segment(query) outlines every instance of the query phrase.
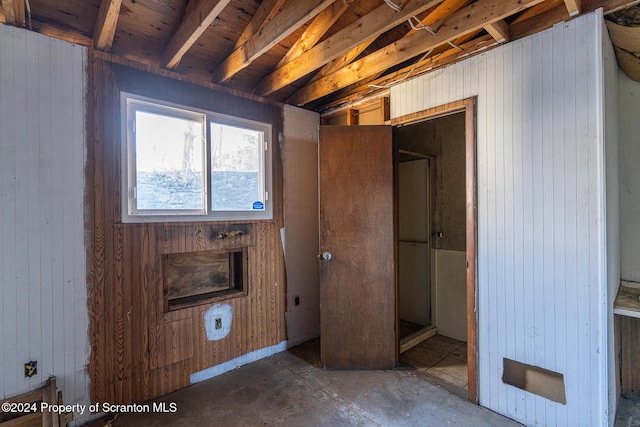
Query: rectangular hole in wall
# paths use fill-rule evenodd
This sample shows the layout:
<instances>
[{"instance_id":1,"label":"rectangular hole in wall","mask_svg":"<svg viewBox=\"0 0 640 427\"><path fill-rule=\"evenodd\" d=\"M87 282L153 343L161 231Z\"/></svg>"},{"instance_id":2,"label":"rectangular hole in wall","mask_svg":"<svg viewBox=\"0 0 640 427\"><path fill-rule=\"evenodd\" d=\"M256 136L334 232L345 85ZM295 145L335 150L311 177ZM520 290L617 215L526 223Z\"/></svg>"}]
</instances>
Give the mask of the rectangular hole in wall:
<instances>
[{"instance_id":1,"label":"rectangular hole in wall","mask_svg":"<svg viewBox=\"0 0 640 427\"><path fill-rule=\"evenodd\" d=\"M566 404L566 400L564 378L562 374L531 365L504 358L503 361L503 374L502 379L503 383L510 385L562 404Z\"/></svg>"},{"instance_id":2,"label":"rectangular hole in wall","mask_svg":"<svg viewBox=\"0 0 640 427\"><path fill-rule=\"evenodd\" d=\"M246 262L247 248L234 248L222 250L169 254L163 255L163 269L164 301L165 311L174 310L200 304L208 303L234 297L247 295Z\"/></svg>"}]
</instances>

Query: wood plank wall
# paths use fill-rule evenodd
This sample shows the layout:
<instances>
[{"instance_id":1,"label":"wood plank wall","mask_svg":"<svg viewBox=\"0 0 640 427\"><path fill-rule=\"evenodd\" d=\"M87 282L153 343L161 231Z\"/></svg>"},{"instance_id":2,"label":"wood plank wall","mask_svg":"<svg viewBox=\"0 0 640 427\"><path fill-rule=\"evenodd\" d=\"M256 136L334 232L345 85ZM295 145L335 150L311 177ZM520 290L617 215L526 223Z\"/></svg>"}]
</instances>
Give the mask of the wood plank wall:
<instances>
[{"instance_id":1,"label":"wood plank wall","mask_svg":"<svg viewBox=\"0 0 640 427\"><path fill-rule=\"evenodd\" d=\"M40 387L50 375L55 375L66 404L88 404L89 379L86 369L89 348L86 298L84 230L84 196L85 138L84 123L87 53L85 48L23 29L0 24L0 50L4 59L0 61L0 336L0 399L21 394ZM32 360L38 362L38 374L25 379L23 365ZM88 414L75 413L76 421L82 423Z\"/></svg>"},{"instance_id":2,"label":"wood plank wall","mask_svg":"<svg viewBox=\"0 0 640 427\"><path fill-rule=\"evenodd\" d=\"M250 352L280 343L286 339L284 266L280 233L282 225L282 171L277 137L282 128L282 112L280 107L217 90L211 85L181 78L173 73L150 69L91 50L89 58L87 187L93 190L88 193L89 237L87 241L91 359L88 370L91 378L91 399L95 402L123 403L144 401L190 385L190 374L215 366ZM238 239L212 239L222 231L232 231L240 225L224 222L122 224L120 204L120 127L119 90L272 124L273 185L274 219L269 221L242 222L248 232ZM204 313L212 303L164 313L162 307L162 254L218 249L248 245L248 296L223 301L232 306L234 315L230 334L220 341L207 341L203 320Z\"/></svg>"},{"instance_id":3,"label":"wood plank wall","mask_svg":"<svg viewBox=\"0 0 640 427\"><path fill-rule=\"evenodd\" d=\"M604 150L602 114L602 12L595 12L408 81L391 88L392 118L402 116L477 95L477 223L478 361L479 398L482 405L529 425L605 425L608 419L607 336L607 310ZM502 369L504 357L564 374L567 404L563 405L502 383Z\"/></svg>"}]
</instances>

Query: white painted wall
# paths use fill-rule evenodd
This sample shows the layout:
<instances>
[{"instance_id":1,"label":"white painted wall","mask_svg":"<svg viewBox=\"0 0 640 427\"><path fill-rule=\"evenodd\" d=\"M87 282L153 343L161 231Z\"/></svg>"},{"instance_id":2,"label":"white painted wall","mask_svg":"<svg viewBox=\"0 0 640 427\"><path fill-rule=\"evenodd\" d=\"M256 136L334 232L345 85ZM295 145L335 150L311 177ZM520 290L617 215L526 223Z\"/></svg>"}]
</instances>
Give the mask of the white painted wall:
<instances>
[{"instance_id":1,"label":"white painted wall","mask_svg":"<svg viewBox=\"0 0 640 427\"><path fill-rule=\"evenodd\" d=\"M606 267L607 275L607 359L609 426L614 424L617 405L617 397L615 362L616 354L614 336L614 320L613 305L620 283L621 264L620 249L620 199L619 176L619 122L618 99L619 95L618 80L618 67L613 46L609 38L607 27L602 21L602 44L604 92L603 117L604 126L605 170L606 245L607 257Z\"/></svg>"},{"instance_id":2,"label":"white painted wall","mask_svg":"<svg viewBox=\"0 0 640 427\"><path fill-rule=\"evenodd\" d=\"M320 313L318 253L319 249L318 161L319 114L291 106L284 106L284 127L282 144L284 179L284 224L285 262L287 285L287 307L286 318L288 346L294 346L319 336L320 332ZM296 306L294 302L297 295L301 303Z\"/></svg>"},{"instance_id":3,"label":"white painted wall","mask_svg":"<svg viewBox=\"0 0 640 427\"><path fill-rule=\"evenodd\" d=\"M466 252L453 250L435 249L434 253L435 261L434 266L435 270L436 302L436 318L435 325L439 334L466 342L467 338L466 288Z\"/></svg>"},{"instance_id":4,"label":"white painted wall","mask_svg":"<svg viewBox=\"0 0 640 427\"><path fill-rule=\"evenodd\" d=\"M640 263L638 259L640 252L640 122L640 82L633 81L621 70L619 70L619 85L620 161L619 170L620 186L621 232L621 275L623 280L640 282Z\"/></svg>"},{"instance_id":5,"label":"white painted wall","mask_svg":"<svg viewBox=\"0 0 640 427\"><path fill-rule=\"evenodd\" d=\"M605 425L609 422L607 391L607 295L604 152L603 125L602 12L595 12L450 66L397 85L391 89L391 113L395 117L477 95L478 298L479 398L482 405L529 425ZM501 379L504 357L564 374L567 404L563 405L504 384Z\"/></svg>"},{"instance_id":6,"label":"white painted wall","mask_svg":"<svg viewBox=\"0 0 640 427\"><path fill-rule=\"evenodd\" d=\"M41 386L49 376L56 376L58 388L63 391L65 403L89 403L89 380L86 369L89 353L84 234L84 204L86 49L32 32L0 24L0 108L0 399L23 393ZM30 379L23 377L23 364L31 360L38 360L38 374ZM83 417L76 413L76 423L82 423Z\"/></svg>"}]
</instances>

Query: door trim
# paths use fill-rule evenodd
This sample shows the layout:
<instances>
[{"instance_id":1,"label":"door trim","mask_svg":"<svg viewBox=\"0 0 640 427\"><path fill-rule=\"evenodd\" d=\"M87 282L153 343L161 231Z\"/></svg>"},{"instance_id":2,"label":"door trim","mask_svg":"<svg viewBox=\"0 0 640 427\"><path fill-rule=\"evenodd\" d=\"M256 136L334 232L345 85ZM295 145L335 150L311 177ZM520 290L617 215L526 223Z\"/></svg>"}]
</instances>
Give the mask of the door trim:
<instances>
[{"instance_id":1,"label":"door trim","mask_svg":"<svg viewBox=\"0 0 640 427\"><path fill-rule=\"evenodd\" d=\"M465 156L466 178L466 221L467 289L467 320L468 398L470 402L478 403L477 367L478 363L477 340L477 300L476 247L477 226L476 171L476 157L475 108L476 98L472 97L391 119L388 123L393 126L397 126L416 123L437 118L465 111Z\"/></svg>"}]
</instances>

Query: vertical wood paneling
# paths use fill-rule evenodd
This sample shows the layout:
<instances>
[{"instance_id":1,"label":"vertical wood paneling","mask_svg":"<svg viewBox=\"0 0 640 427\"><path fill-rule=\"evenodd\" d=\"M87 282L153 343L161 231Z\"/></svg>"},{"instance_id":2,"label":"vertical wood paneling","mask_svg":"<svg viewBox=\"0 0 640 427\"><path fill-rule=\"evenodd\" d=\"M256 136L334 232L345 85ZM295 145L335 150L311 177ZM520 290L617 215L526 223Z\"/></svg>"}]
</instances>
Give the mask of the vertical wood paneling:
<instances>
[{"instance_id":1,"label":"vertical wood paneling","mask_svg":"<svg viewBox=\"0 0 640 427\"><path fill-rule=\"evenodd\" d=\"M12 59L0 62L0 257L1 261L0 282L0 327L2 343L0 350L0 399L40 387L50 375L56 375L58 387L63 391L65 403L88 403L88 376L85 368L88 361L87 319L84 232L85 98L86 90L86 49L25 30L0 25L0 50L3 56ZM29 360L38 360L38 374L30 379L23 378L22 365ZM76 414L76 420L81 422L87 416Z\"/></svg>"},{"instance_id":2,"label":"vertical wood paneling","mask_svg":"<svg viewBox=\"0 0 640 427\"><path fill-rule=\"evenodd\" d=\"M392 117L397 117L471 96L477 96L478 294L479 397L481 404L529 425L603 425L607 418L606 388L606 310L605 251L603 142L601 117L602 91L600 14L594 13L556 26L546 31L393 87L391 94ZM504 356L564 374L568 405L559 404L502 383L502 360Z\"/></svg>"},{"instance_id":3,"label":"vertical wood paneling","mask_svg":"<svg viewBox=\"0 0 640 427\"><path fill-rule=\"evenodd\" d=\"M279 233L282 226L282 170L277 136L282 130L282 111L279 107L216 90L211 86L161 70L152 70L93 50L89 56L90 111L89 124L91 144L87 169L87 180L91 186L88 196L90 241L88 246L90 287L90 340L93 351L89 368L91 379L91 397L93 401L119 403L142 402L189 385L191 375L240 357L253 351L279 344L287 339L284 321L285 301L284 263ZM273 124L273 134L269 138L274 163L273 182L274 220L235 224L231 222L127 224L120 223L120 128L119 95L120 90L203 109ZM163 254L227 248L237 246L248 246L248 296L221 301L234 309L230 335L221 340L209 341L205 333L204 314L213 304L200 305L164 313L161 258ZM223 230L231 230L241 226L247 232L239 238L222 240L211 238Z\"/></svg>"}]
</instances>

